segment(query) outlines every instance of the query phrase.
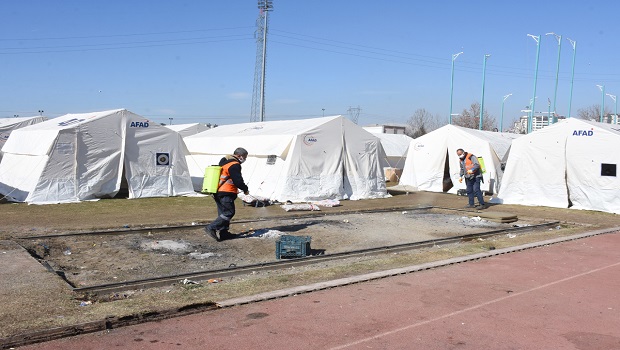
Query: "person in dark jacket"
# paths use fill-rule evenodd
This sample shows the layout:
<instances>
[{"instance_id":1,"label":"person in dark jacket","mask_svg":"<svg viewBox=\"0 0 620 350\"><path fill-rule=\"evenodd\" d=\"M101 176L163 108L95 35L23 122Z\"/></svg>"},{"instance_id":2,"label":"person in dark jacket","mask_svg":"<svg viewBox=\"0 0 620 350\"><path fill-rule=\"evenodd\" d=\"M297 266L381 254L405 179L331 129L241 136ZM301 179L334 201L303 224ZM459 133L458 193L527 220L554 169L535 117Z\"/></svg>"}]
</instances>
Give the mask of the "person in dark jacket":
<instances>
[{"instance_id":1,"label":"person in dark jacket","mask_svg":"<svg viewBox=\"0 0 620 350\"><path fill-rule=\"evenodd\" d=\"M460 160L460 178L459 182L461 182L463 177L465 179L467 196L468 196L468 203L467 208L474 208L474 197L478 198L478 206L475 208L481 209L485 209L486 207L480 185L482 177L481 167L477 157L475 155L466 152L462 149L457 149L457 155Z\"/></svg>"},{"instance_id":2,"label":"person in dark jacket","mask_svg":"<svg viewBox=\"0 0 620 350\"><path fill-rule=\"evenodd\" d=\"M244 148L239 147L234 151L233 155L227 155L220 160L219 164L222 168L217 192L213 195L218 211L218 216L215 220L205 227L206 234L219 241L232 237L229 231L230 222L235 214L235 206L234 202L237 197L238 192L241 191L248 196L249 192L248 187L244 181L241 172L241 164L247 159L248 153Z\"/></svg>"}]
</instances>

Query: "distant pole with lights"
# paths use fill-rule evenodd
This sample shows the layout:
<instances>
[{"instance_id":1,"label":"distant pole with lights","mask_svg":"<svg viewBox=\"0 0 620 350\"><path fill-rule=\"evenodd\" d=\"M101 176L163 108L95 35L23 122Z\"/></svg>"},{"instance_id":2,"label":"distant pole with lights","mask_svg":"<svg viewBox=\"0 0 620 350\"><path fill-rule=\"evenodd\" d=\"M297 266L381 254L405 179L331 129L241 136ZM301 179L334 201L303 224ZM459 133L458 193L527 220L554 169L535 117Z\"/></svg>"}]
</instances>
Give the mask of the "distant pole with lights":
<instances>
[{"instance_id":1,"label":"distant pole with lights","mask_svg":"<svg viewBox=\"0 0 620 350\"><path fill-rule=\"evenodd\" d=\"M174 118L170 117L169 120L169 122L170 120L169 125L172 125L172 121L173 119Z\"/></svg>"},{"instance_id":2,"label":"distant pole with lights","mask_svg":"<svg viewBox=\"0 0 620 350\"><path fill-rule=\"evenodd\" d=\"M454 71L454 63L456 59L459 55L463 54L463 52L458 52L460 53L454 54L452 55L451 74L451 79L450 98L450 109L449 120L449 124L452 124L452 119L453 95L453 91Z\"/></svg>"},{"instance_id":3,"label":"distant pole with lights","mask_svg":"<svg viewBox=\"0 0 620 350\"><path fill-rule=\"evenodd\" d=\"M503 98L501 110L500 126L499 131L502 132L503 132L503 124L504 108L504 104L507 98L511 96L513 94L511 93L506 95Z\"/></svg>"},{"instance_id":4,"label":"distant pole with lights","mask_svg":"<svg viewBox=\"0 0 620 350\"><path fill-rule=\"evenodd\" d=\"M483 64L483 70L482 89L481 104L480 108L479 123L479 130L483 130L483 121L484 101L485 81L486 63L487 59L491 56L490 54L486 54L484 55Z\"/></svg>"},{"instance_id":5,"label":"distant pole with lights","mask_svg":"<svg viewBox=\"0 0 620 350\"><path fill-rule=\"evenodd\" d=\"M604 104L605 90L605 86L603 85L596 85L601 91L602 92L601 109L600 114L600 118L599 122L603 123L604 113Z\"/></svg>"},{"instance_id":6,"label":"distant pole with lights","mask_svg":"<svg viewBox=\"0 0 620 350\"><path fill-rule=\"evenodd\" d=\"M540 36L535 36L531 34L526 34L537 42L537 47L536 60L535 67L534 84L533 95L530 114L528 122L527 132L528 134L532 132L532 128L533 118L535 111L536 90L537 84L538 67L539 63L540 45Z\"/></svg>"},{"instance_id":7,"label":"distant pole with lights","mask_svg":"<svg viewBox=\"0 0 620 350\"><path fill-rule=\"evenodd\" d=\"M40 115L41 117L44 111L42 110L38 110L38 112Z\"/></svg>"},{"instance_id":8,"label":"distant pole with lights","mask_svg":"<svg viewBox=\"0 0 620 350\"><path fill-rule=\"evenodd\" d=\"M557 98L558 81L559 77L560 60L561 54L561 42L562 36L555 34L557 33L549 32L551 33L546 33L546 35L554 35L558 42L558 53L556 70L555 87L554 93L553 108L554 115L557 114L556 104Z\"/></svg>"},{"instance_id":9,"label":"distant pole with lights","mask_svg":"<svg viewBox=\"0 0 620 350\"><path fill-rule=\"evenodd\" d=\"M571 83L570 90L568 113L567 117L570 118L571 116L571 110L572 100L573 90L574 78L575 68L576 48L576 41L575 41L568 38L567 39L571 44L573 48L572 67Z\"/></svg>"}]
</instances>

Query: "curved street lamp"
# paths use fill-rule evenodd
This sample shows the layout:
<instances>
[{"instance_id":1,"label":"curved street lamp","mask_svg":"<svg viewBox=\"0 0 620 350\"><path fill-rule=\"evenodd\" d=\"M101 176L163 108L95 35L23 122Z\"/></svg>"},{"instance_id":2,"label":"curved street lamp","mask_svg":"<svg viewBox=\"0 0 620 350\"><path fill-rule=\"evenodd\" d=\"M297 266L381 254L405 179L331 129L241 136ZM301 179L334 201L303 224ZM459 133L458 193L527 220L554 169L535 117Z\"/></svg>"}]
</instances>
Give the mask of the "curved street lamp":
<instances>
[{"instance_id":1,"label":"curved street lamp","mask_svg":"<svg viewBox=\"0 0 620 350\"><path fill-rule=\"evenodd\" d=\"M568 38L567 39L571 44L573 48L572 69L571 83L570 92L569 104L568 113L568 118L572 117L571 116L571 110L572 100L573 90L574 76L575 68L576 48L576 41L575 41Z\"/></svg>"},{"instance_id":2,"label":"curved street lamp","mask_svg":"<svg viewBox=\"0 0 620 350\"><path fill-rule=\"evenodd\" d=\"M482 92L481 103L479 121L479 130L483 130L483 120L484 100L485 81L486 63L487 59L491 56L490 54L486 54L484 55L483 66L483 71L482 88Z\"/></svg>"},{"instance_id":3,"label":"curved street lamp","mask_svg":"<svg viewBox=\"0 0 620 350\"><path fill-rule=\"evenodd\" d=\"M604 113L604 104L605 90L605 86L603 85L596 85L601 91L602 92L601 109L600 114L600 118L599 122L603 123Z\"/></svg>"},{"instance_id":4,"label":"curved street lamp","mask_svg":"<svg viewBox=\"0 0 620 350\"><path fill-rule=\"evenodd\" d=\"M503 132L503 125L504 107L504 103L508 97L509 97L513 94L511 93L506 95L503 98L501 110L500 126L499 131L502 132Z\"/></svg>"},{"instance_id":5,"label":"curved street lamp","mask_svg":"<svg viewBox=\"0 0 620 350\"><path fill-rule=\"evenodd\" d=\"M452 55L451 74L451 78L450 105L449 124L452 124L452 114L453 90L454 70L454 63L456 59L459 55L463 54L463 52L458 52L460 53L454 54Z\"/></svg>"},{"instance_id":6,"label":"curved street lamp","mask_svg":"<svg viewBox=\"0 0 620 350\"><path fill-rule=\"evenodd\" d=\"M553 105L553 110L554 114L557 114L556 104L557 98L558 81L559 75L560 62L561 50L561 42L562 36L558 35L553 32L549 32L551 33L547 33L544 35L554 35L558 42L558 54L556 70L556 75Z\"/></svg>"},{"instance_id":7,"label":"curved street lamp","mask_svg":"<svg viewBox=\"0 0 620 350\"><path fill-rule=\"evenodd\" d=\"M540 48L540 36L535 36L531 34L526 34L537 42L537 47L536 60L535 69L534 84L533 95L530 114L528 122L527 133L531 133L532 129L532 125L535 108L536 90L539 60Z\"/></svg>"}]
</instances>

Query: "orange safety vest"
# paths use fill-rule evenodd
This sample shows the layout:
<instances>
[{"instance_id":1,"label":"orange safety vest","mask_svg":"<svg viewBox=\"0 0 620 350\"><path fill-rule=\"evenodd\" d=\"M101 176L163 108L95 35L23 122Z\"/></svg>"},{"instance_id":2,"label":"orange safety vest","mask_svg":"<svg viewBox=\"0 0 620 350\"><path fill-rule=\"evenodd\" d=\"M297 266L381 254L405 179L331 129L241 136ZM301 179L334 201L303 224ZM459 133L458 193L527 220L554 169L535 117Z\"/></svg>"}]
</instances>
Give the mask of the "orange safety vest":
<instances>
[{"instance_id":1,"label":"orange safety vest","mask_svg":"<svg viewBox=\"0 0 620 350\"><path fill-rule=\"evenodd\" d=\"M474 170L474 164L471 160L471 158L473 154L469 154L469 152L465 160L465 168L466 172L470 170Z\"/></svg>"},{"instance_id":2,"label":"orange safety vest","mask_svg":"<svg viewBox=\"0 0 620 350\"><path fill-rule=\"evenodd\" d=\"M222 166L222 169L219 182L218 188L218 192L223 192L238 193L238 188L234 184L230 176L229 169L232 165L241 163L237 161L232 161Z\"/></svg>"}]
</instances>

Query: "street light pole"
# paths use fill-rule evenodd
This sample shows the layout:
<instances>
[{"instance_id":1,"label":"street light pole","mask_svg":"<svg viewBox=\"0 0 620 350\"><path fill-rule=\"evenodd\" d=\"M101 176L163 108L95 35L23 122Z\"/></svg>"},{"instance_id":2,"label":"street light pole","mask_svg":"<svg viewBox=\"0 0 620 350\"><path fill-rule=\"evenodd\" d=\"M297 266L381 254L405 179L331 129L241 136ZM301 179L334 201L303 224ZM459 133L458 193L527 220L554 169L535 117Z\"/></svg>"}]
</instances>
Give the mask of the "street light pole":
<instances>
[{"instance_id":1,"label":"street light pole","mask_svg":"<svg viewBox=\"0 0 620 350\"><path fill-rule=\"evenodd\" d=\"M170 122L169 125L172 125L172 122L173 118L171 117L169 118Z\"/></svg>"},{"instance_id":2,"label":"street light pole","mask_svg":"<svg viewBox=\"0 0 620 350\"><path fill-rule=\"evenodd\" d=\"M613 124L617 124L617 102L616 95L614 95L607 93L606 95L610 97L614 102L615 103L614 112L614 120Z\"/></svg>"},{"instance_id":3,"label":"street light pole","mask_svg":"<svg viewBox=\"0 0 620 350\"><path fill-rule=\"evenodd\" d=\"M487 59L491 56L490 54L486 54L484 55L483 64L483 70L482 87L482 91L481 102L479 120L479 130L483 130L483 120L484 100L485 81L486 63Z\"/></svg>"},{"instance_id":4,"label":"street light pole","mask_svg":"<svg viewBox=\"0 0 620 350\"><path fill-rule=\"evenodd\" d=\"M603 123L604 113L604 104L605 90L605 86L603 85L596 85L601 91L602 92L601 109L600 114L600 118L599 122Z\"/></svg>"},{"instance_id":5,"label":"street light pole","mask_svg":"<svg viewBox=\"0 0 620 350\"><path fill-rule=\"evenodd\" d=\"M451 74L451 79L450 98L450 109L449 120L449 124L452 124L452 111L453 103L452 105L453 99L453 91L454 71L454 63L456 59L459 55L463 54L463 52L458 52L460 53L454 54L452 55Z\"/></svg>"},{"instance_id":6,"label":"street light pole","mask_svg":"<svg viewBox=\"0 0 620 350\"><path fill-rule=\"evenodd\" d=\"M573 48L572 69L571 83L570 92L569 104L568 113L568 118L572 117L571 116L571 110L572 100L573 90L574 76L575 68L576 48L576 41L575 41L568 38L567 39L571 44Z\"/></svg>"},{"instance_id":7,"label":"street light pole","mask_svg":"<svg viewBox=\"0 0 620 350\"><path fill-rule=\"evenodd\" d=\"M503 125L504 107L504 103L508 97L512 95L512 93L505 95L503 98L501 110L500 127L500 132L503 132Z\"/></svg>"},{"instance_id":8,"label":"street light pole","mask_svg":"<svg viewBox=\"0 0 620 350\"><path fill-rule=\"evenodd\" d=\"M528 134L531 133L532 129L533 118L535 111L535 101L537 81L538 69L540 49L540 36L536 36L529 34L526 35L530 37L536 41L537 45L536 61L535 68L534 84L533 95L531 106L531 110L529 119L528 124Z\"/></svg>"},{"instance_id":9,"label":"street light pole","mask_svg":"<svg viewBox=\"0 0 620 350\"><path fill-rule=\"evenodd\" d=\"M554 94L553 107L554 115L557 114L556 104L557 98L558 81L559 75L560 62L561 52L561 42L562 36L555 34L557 33L549 32L551 33L546 33L546 35L554 35L558 42L558 55L556 73L555 87Z\"/></svg>"},{"instance_id":10,"label":"street light pole","mask_svg":"<svg viewBox=\"0 0 620 350\"><path fill-rule=\"evenodd\" d=\"M325 115L325 108L322 108L322 112L324 112L322 114L324 118Z\"/></svg>"}]
</instances>

